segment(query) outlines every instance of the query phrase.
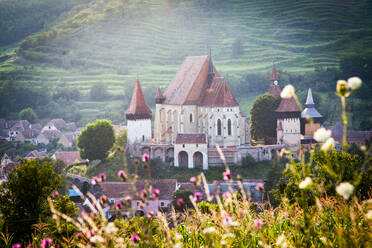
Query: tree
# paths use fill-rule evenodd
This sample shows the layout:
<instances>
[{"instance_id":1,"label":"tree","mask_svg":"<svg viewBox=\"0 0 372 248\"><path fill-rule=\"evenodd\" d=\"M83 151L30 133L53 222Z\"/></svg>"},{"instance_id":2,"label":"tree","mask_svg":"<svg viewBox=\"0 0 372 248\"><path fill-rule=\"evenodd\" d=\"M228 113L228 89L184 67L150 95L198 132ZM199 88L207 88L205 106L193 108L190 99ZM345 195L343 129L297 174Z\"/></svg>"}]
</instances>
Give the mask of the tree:
<instances>
[{"instance_id":1,"label":"tree","mask_svg":"<svg viewBox=\"0 0 372 248\"><path fill-rule=\"evenodd\" d=\"M33 160L29 161L25 160L21 160L21 166L15 167L9 175L7 182L0 185L0 212L4 221L4 226L9 232L14 234L14 241L25 241L30 238L32 230L32 225L50 215L50 211L47 199L53 191L60 187L62 183L62 178L54 172L52 163L41 163L40 160Z\"/></svg>"},{"instance_id":2,"label":"tree","mask_svg":"<svg viewBox=\"0 0 372 248\"><path fill-rule=\"evenodd\" d=\"M36 123L37 119L38 121L38 117L37 115L33 110L32 108L26 108L22 110L19 113L18 118L21 120L27 120L31 123Z\"/></svg>"},{"instance_id":3,"label":"tree","mask_svg":"<svg viewBox=\"0 0 372 248\"><path fill-rule=\"evenodd\" d=\"M91 100L97 101L101 101L106 99L108 97L109 93L107 92L107 88L104 84L100 83L98 83L94 85L93 84L90 90L90 96Z\"/></svg>"},{"instance_id":4,"label":"tree","mask_svg":"<svg viewBox=\"0 0 372 248\"><path fill-rule=\"evenodd\" d=\"M125 129L121 130L115 138L115 146L118 146L124 149L125 149L127 142L127 131L128 130Z\"/></svg>"},{"instance_id":5,"label":"tree","mask_svg":"<svg viewBox=\"0 0 372 248\"><path fill-rule=\"evenodd\" d=\"M109 120L98 120L94 123L89 123L86 127L78 137L77 141L77 145L79 149L80 155L83 159L89 159L90 161L95 160L102 160L106 158L110 149L111 149L114 143L115 139L115 134L113 126Z\"/></svg>"},{"instance_id":6,"label":"tree","mask_svg":"<svg viewBox=\"0 0 372 248\"><path fill-rule=\"evenodd\" d=\"M250 111L251 119L251 123L250 130L252 139L257 140L261 139L270 140L276 140L276 122L275 111L279 105L280 101L280 98L276 98L269 94L264 94L257 97L254 101L252 107ZM268 141L267 143L273 143Z\"/></svg>"}]
</instances>

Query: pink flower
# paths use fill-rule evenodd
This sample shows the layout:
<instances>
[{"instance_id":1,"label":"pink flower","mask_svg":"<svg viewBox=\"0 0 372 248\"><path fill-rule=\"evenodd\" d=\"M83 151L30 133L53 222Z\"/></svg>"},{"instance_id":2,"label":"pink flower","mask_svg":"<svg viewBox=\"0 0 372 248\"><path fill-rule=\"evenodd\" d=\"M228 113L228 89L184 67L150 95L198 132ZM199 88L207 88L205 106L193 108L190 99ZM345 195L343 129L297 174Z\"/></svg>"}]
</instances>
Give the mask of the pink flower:
<instances>
[{"instance_id":1,"label":"pink flower","mask_svg":"<svg viewBox=\"0 0 372 248\"><path fill-rule=\"evenodd\" d=\"M152 190L152 195L154 198L158 198L160 194L160 190L155 188L155 189Z\"/></svg>"},{"instance_id":2,"label":"pink flower","mask_svg":"<svg viewBox=\"0 0 372 248\"><path fill-rule=\"evenodd\" d=\"M190 182L194 184L196 184L196 178L197 177L193 176L191 177L190 178Z\"/></svg>"},{"instance_id":3,"label":"pink flower","mask_svg":"<svg viewBox=\"0 0 372 248\"><path fill-rule=\"evenodd\" d=\"M150 158L148 154L144 153L146 154L143 154L142 159L143 162L148 162L149 158Z\"/></svg>"},{"instance_id":4,"label":"pink flower","mask_svg":"<svg viewBox=\"0 0 372 248\"><path fill-rule=\"evenodd\" d=\"M143 190L142 189L140 193L142 198L146 198L148 195L147 191L144 189Z\"/></svg>"},{"instance_id":5,"label":"pink flower","mask_svg":"<svg viewBox=\"0 0 372 248\"><path fill-rule=\"evenodd\" d=\"M184 205L184 202L182 198L178 198L177 200L177 204L180 208L181 207Z\"/></svg>"},{"instance_id":6,"label":"pink flower","mask_svg":"<svg viewBox=\"0 0 372 248\"><path fill-rule=\"evenodd\" d=\"M139 242L140 238L137 234L136 234L132 235L132 236L130 240L131 242L135 243Z\"/></svg>"},{"instance_id":7,"label":"pink flower","mask_svg":"<svg viewBox=\"0 0 372 248\"><path fill-rule=\"evenodd\" d=\"M231 217L227 216L225 218L224 216L223 223L225 225L231 223L232 221Z\"/></svg>"},{"instance_id":8,"label":"pink flower","mask_svg":"<svg viewBox=\"0 0 372 248\"><path fill-rule=\"evenodd\" d=\"M98 183L99 181L100 180L96 177L93 177L92 180L92 184L94 185Z\"/></svg>"},{"instance_id":9,"label":"pink flower","mask_svg":"<svg viewBox=\"0 0 372 248\"><path fill-rule=\"evenodd\" d=\"M50 247L48 246L52 244L52 239L48 238L46 238L42 241L41 246L43 248L47 248Z\"/></svg>"},{"instance_id":10,"label":"pink flower","mask_svg":"<svg viewBox=\"0 0 372 248\"><path fill-rule=\"evenodd\" d=\"M254 225L257 229L261 229L263 225L263 223L262 219L258 219L254 220Z\"/></svg>"},{"instance_id":11,"label":"pink flower","mask_svg":"<svg viewBox=\"0 0 372 248\"><path fill-rule=\"evenodd\" d=\"M147 211L146 216L150 218L154 216L154 213L151 211Z\"/></svg>"},{"instance_id":12,"label":"pink flower","mask_svg":"<svg viewBox=\"0 0 372 248\"><path fill-rule=\"evenodd\" d=\"M19 243L12 245L12 248L21 248L21 244Z\"/></svg>"},{"instance_id":13,"label":"pink flower","mask_svg":"<svg viewBox=\"0 0 372 248\"><path fill-rule=\"evenodd\" d=\"M84 235L80 232L79 231L76 235L76 237L80 238L81 237Z\"/></svg>"},{"instance_id":14,"label":"pink flower","mask_svg":"<svg viewBox=\"0 0 372 248\"><path fill-rule=\"evenodd\" d=\"M59 194L58 191L53 191L52 195L54 198L58 197Z\"/></svg>"},{"instance_id":15,"label":"pink flower","mask_svg":"<svg viewBox=\"0 0 372 248\"><path fill-rule=\"evenodd\" d=\"M195 200L198 201L202 199L202 195L203 196L201 192L195 192L194 195Z\"/></svg>"},{"instance_id":16,"label":"pink flower","mask_svg":"<svg viewBox=\"0 0 372 248\"><path fill-rule=\"evenodd\" d=\"M124 198L124 202L125 200L126 202L131 201L132 197L129 195L128 195Z\"/></svg>"},{"instance_id":17,"label":"pink flower","mask_svg":"<svg viewBox=\"0 0 372 248\"><path fill-rule=\"evenodd\" d=\"M118 209L121 209L122 208L122 204L121 201L119 201L115 203L115 207Z\"/></svg>"},{"instance_id":18,"label":"pink flower","mask_svg":"<svg viewBox=\"0 0 372 248\"><path fill-rule=\"evenodd\" d=\"M127 177L127 176L125 172L126 171L120 170L117 175L118 175L118 177L122 178L123 181L126 181Z\"/></svg>"},{"instance_id":19,"label":"pink flower","mask_svg":"<svg viewBox=\"0 0 372 248\"><path fill-rule=\"evenodd\" d=\"M231 193L229 192L224 192L222 196L224 200L225 198L225 200L231 197Z\"/></svg>"},{"instance_id":20,"label":"pink flower","mask_svg":"<svg viewBox=\"0 0 372 248\"><path fill-rule=\"evenodd\" d=\"M259 183L261 184L257 184L256 187L256 189L259 191L263 191L264 187L263 184Z\"/></svg>"},{"instance_id":21,"label":"pink flower","mask_svg":"<svg viewBox=\"0 0 372 248\"><path fill-rule=\"evenodd\" d=\"M231 174L229 170L227 170L227 171L223 173L223 177L225 181L229 181L231 178Z\"/></svg>"},{"instance_id":22,"label":"pink flower","mask_svg":"<svg viewBox=\"0 0 372 248\"><path fill-rule=\"evenodd\" d=\"M100 175L99 176L101 181L105 181L106 179L106 177L104 173L100 173Z\"/></svg>"}]
</instances>

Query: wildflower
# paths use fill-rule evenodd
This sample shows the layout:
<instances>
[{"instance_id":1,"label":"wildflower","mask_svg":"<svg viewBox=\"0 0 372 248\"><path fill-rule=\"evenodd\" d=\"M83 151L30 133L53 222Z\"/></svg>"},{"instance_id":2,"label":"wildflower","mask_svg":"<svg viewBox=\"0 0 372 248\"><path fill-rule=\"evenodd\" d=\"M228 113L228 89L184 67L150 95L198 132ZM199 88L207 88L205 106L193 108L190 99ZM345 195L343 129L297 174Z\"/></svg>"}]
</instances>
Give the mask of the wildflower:
<instances>
[{"instance_id":1,"label":"wildflower","mask_svg":"<svg viewBox=\"0 0 372 248\"><path fill-rule=\"evenodd\" d=\"M124 200L125 202L129 202L132 198L130 195L126 195L128 196L125 196Z\"/></svg>"},{"instance_id":2,"label":"wildflower","mask_svg":"<svg viewBox=\"0 0 372 248\"><path fill-rule=\"evenodd\" d=\"M227 225L232 222L232 221L231 217L227 216L223 218L223 224L226 225Z\"/></svg>"},{"instance_id":3,"label":"wildflower","mask_svg":"<svg viewBox=\"0 0 372 248\"><path fill-rule=\"evenodd\" d=\"M368 220L372 220L372 210L369 210L366 215L366 216Z\"/></svg>"},{"instance_id":4,"label":"wildflower","mask_svg":"<svg viewBox=\"0 0 372 248\"><path fill-rule=\"evenodd\" d=\"M77 238L80 238L84 235L80 232L78 232L76 235Z\"/></svg>"},{"instance_id":5,"label":"wildflower","mask_svg":"<svg viewBox=\"0 0 372 248\"><path fill-rule=\"evenodd\" d=\"M231 193L229 192L224 192L222 195L223 199L225 199L225 200L231 197Z\"/></svg>"},{"instance_id":6,"label":"wildflower","mask_svg":"<svg viewBox=\"0 0 372 248\"><path fill-rule=\"evenodd\" d=\"M235 238L235 235L232 233L227 233L223 235L222 238L223 239L231 238Z\"/></svg>"},{"instance_id":7,"label":"wildflower","mask_svg":"<svg viewBox=\"0 0 372 248\"><path fill-rule=\"evenodd\" d=\"M184 202L182 198L178 198L177 200L177 204L180 208L181 207L184 205Z\"/></svg>"},{"instance_id":8,"label":"wildflower","mask_svg":"<svg viewBox=\"0 0 372 248\"><path fill-rule=\"evenodd\" d=\"M149 158L149 154L145 153L144 155L143 153L142 160L144 162L148 162Z\"/></svg>"},{"instance_id":9,"label":"wildflower","mask_svg":"<svg viewBox=\"0 0 372 248\"><path fill-rule=\"evenodd\" d=\"M261 191L262 192L264 188L263 184L260 183L256 185L256 190Z\"/></svg>"},{"instance_id":10,"label":"wildflower","mask_svg":"<svg viewBox=\"0 0 372 248\"><path fill-rule=\"evenodd\" d=\"M58 191L53 191L52 195L54 198L58 197L59 194Z\"/></svg>"},{"instance_id":11,"label":"wildflower","mask_svg":"<svg viewBox=\"0 0 372 248\"><path fill-rule=\"evenodd\" d=\"M99 236L100 235L96 235L91 238L90 239L91 242L95 244L98 243L103 243L104 241L103 237Z\"/></svg>"},{"instance_id":12,"label":"wildflower","mask_svg":"<svg viewBox=\"0 0 372 248\"><path fill-rule=\"evenodd\" d=\"M210 228L205 228L203 231L203 233L207 234L210 233L215 233L216 231L217 230L213 227L208 227Z\"/></svg>"},{"instance_id":13,"label":"wildflower","mask_svg":"<svg viewBox=\"0 0 372 248\"><path fill-rule=\"evenodd\" d=\"M125 172L126 171L120 170L117 175L118 175L118 177L122 178L123 181L126 181L127 177L127 176Z\"/></svg>"},{"instance_id":14,"label":"wildflower","mask_svg":"<svg viewBox=\"0 0 372 248\"><path fill-rule=\"evenodd\" d=\"M179 242L175 244L174 247L175 248L181 248L182 246L182 244L183 243Z\"/></svg>"},{"instance_id":15,"label":"wildflower","mask_svg":"<svg viewBox=\"0 0 372 248\"><path fill-rule=\"evenodd\" d=\"M347 80L347 84L348 88L352 89L353 90L360 88L362 84L362 80L358 77L352 77Z\"/></svg>"},{"instance_id":16,"label":"wildflower","mask_svg":"<svg viewBox=\"0 0 372 248\"><path fill-rule=\"evenodd\" d=\"M193 176L191 177L190 178L190 182L194 184L196 184L196 178L197 177Z\"/></svg>"},{"instance_id":17,"label":"wildflower","mask_svg":"<svg viewBox=\"0 0 372 248\"><path fill-rule=\"evenodd\" d=\"M21 248L21 244L19 243L12 245L12 248Z\"/></svg>"},{"instance_id":18,"label":"wildflower","mask_svg":"<svg viewBox=\"0 0 372 248\"><path fill-rule=\"evenodd\" d=\"M288 243L286 239L285 235L282 234L282 235L278 237L276 244L276 245L281 247L284 248L288 247Z\"/></svg>"},{"instance_id":19,"label":"wildflower","mask_svg":"<svg viewBox=\"0 0 372 248\"><path fill-rule=\"evenodd\" d=\"M118 209L121 209L122 208L122 204L121 201L119 201L115 203L115 207Z\"/></svg>"},{"instance_id":20,"label":"wildflower","mask_svg":"<svg viewBox=\"0 0 372 248\"><path fill-rule=\"evenodd\" d=\"M52 243L52 239L50 238L46 238L42 241L41 246L42 248L46 248L50 246Z\"/></svg>"},{"instance_id":21,"label":"wildflower","mask_svg":"<svg viewBox=\"0 0 372 248\"><path fill-rule=\"evenodd\" d=\"M202 193L200 192L195 192L194 194L194 198L197 202L198 201L202 199Z\"/></svg>"},{"instance_id":22,"label":"wildflower","mask_svg":"<svg viewBox=\"0 0 372 248\"><path fill-rule=\"evenodd\" d=\"M147 211L146 216L150 218L154 216L154 213L151 211Z\"/></svg>"},{"instance_id":23,"label":"wildflower","mask_svg":"<svg viewBox=\"0 0 372 248\"><path fill-rule=\"evenodd\" d=\"M262 219L258 219L254 220L254 225L257 229L261 229L263 225L263 223Z\"/></svg>"},{"instance_id":24,"label":"wildflower","mask_svg":"<svg viewBox=\"0 0 372 248\"><path fill-rule=\"evenodd\" d=\"M227 170L227 171L223 173L223 177L225 181L229 181L231 178L231 174L229 170Z\"/></svg>"},{"instance_id":25,"label":"wildflower","mask_svg":"<svg viewBox=\"0 0 372 248\"><path fill-rule=\"evenodd\" d=\"M340 195L345 199L347 200L352 194L354 190L354 186L351 184L347 182L344 182L340 184L336 187L336 192Z\"/></svg>"},{"instance_id":26,"label":"wildflower","mask_svg":"<svg viewBox=\"0 0 372 248\"><path fill-rule=\"evenodd\" d=\"M107 201L107 197L105 195L101 195L103 196L100 196L100 200L103 204L104 203Z\"/></svg>"},{"instance_id":27,"label":"wildflower","mask_svg":"<svg viewBox=\"0 0 372 248\"><path fill-rule=\"evenodd\" d=\"M130 240L131 242L135 243L139 242L140 238L137 234L136 234L132 235L132 236Z\"/></svg>"},{"instance_id":28,"label":"wildflower","mask_svg":"<svg viewBox=\"0 0 372 248\"><path fill-rule=\"evenodd\" d=\"M155 188L155 189L152 190L152 195L154 198L158 198L160 194L160 190Z\"/></svg>"},{"instance_id":29,"label":"wildflower","mask_svg":"<svg viewBox=\"0 0 372 248\"><path fill-rule=\"evenodd\" d=\"M324 128L319 128L319 130L318 128L314 134L314 139L318 142L324 142L330 138L331 136L332 131L330 130L328 130Z\"/></svg>"},{"instance_id":30,"label":"wildflower","mask_svg":"<svg viewBox=\"0 0 372 248\"><path fill-rule=\"evenodd\" d=\"M96 177L93 177L92 180L92 184L94 185L98 183L99 181L100 180Z\"/></svg>"},{"instance_id":31,"label":"wildflower","mask_svg":"<svg viewBox=\"0 0 372 248\"><path fill-rule=\"evenodd\" d=\"M348 97L350 95L350 91L348 90L347 83L345 80L339 80L337 81L336 90L338 95L342 97Z\"/></svg>"},{"instance_id":32,"label":"wildflower","mask_svg":"<svg viewBox=\"0 0 372 248\"><path fill-rule=\"evenodd\" d=\"M104 173L100 173L99 178L100 176L100 179L102 182L106 180L106 177Z\"/></svg>"},{"instance_id":33,"label":"wildflower","mask_svg":"<svg viewBox=\"0 0 372 248\"><path fill-rule=\"evenodd\" d=\"M299 185L300 190L301 189L305 189L311 187L311 186L313 183L312 179L310 177L306 177Z\"/></svg>"},{"instance_id":34,"label":"wildflower","mask_svg":"<svg viewBox=\"0 0 372 248\"><path fill-rule=\"evenodd\" d=\"M146 190L144 189L142 190L141 190L140 194L142 198L147 198L148 194Z\"/></svg>"},{"instance_id":35,"label":"wildflower","mask_svg":"<svg viewBox=\"0 0 372 248\"><path fill-rule=\"evenodd\" d=\"M324 243L326 243L327 239L327 238L323 236L324 237L320 237L320 240Z\"/></svg>"},{"instance_id":36,"label":"wildflower","mask_svg":"<svg viewBox=\"0 0 372 248\"><path fill-rule=\"evenodd\" d=\"M283 90L282 90L280 95L282 99L283 98L287 99L293 97L295 93L295 89L292 85L288 84L290 85L286 85Z\"/></svg>"},{"instance_id":37,"label":"wildflower","mask_svg":"<svg viewBox=\"0 0 372 248\"><path fill-rule=\"evenodd\" d=\"M322 150L326 152L333 148L335 145L335 140L333 138L329 138L321 147L321 151Z\"/></svg>"},{"instance_id":38,"label":"wildflower","mask_svg":"<svg viewBox=\"0 0 372 248\"><path fill-rule=\"evenodd\" d=\"M113 222L110 222L110 224L109 222L105 228L105 233L108 234L112 234L117 232L118 230L118 229Z\"/></svg>"}]
</instances>

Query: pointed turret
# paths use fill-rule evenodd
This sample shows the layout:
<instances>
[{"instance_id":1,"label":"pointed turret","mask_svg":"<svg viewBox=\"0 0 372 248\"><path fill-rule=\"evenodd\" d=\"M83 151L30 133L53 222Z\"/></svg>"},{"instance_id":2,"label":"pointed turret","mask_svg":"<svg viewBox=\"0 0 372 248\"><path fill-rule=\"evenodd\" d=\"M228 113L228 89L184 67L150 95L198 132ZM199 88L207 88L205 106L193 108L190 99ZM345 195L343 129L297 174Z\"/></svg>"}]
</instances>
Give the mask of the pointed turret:
<instances>
[{"instance_id":1,"label":"pointed turret","mask_svg":"<svg viewBox=\"0 0 372 248\"><path fill-rule=\"evenodd\" d=\"M268 92L270 94L277 98L281 96L280 95L281 91L279 86L278 83L279 78L278 78L276 70L275 65L273 65L272 70L272 74L270 78L270 86Z\"/></svg>"},{"instance_id":2,"label":"pointed turret","mask_svg":"<svg viewBox=\"0 0 372 248\"><path fill-rule=\"evenodd\" d=\"M164 102L165 98L161 91L160 87L158 87L156 92L155 101L156 104L162 104Z\"/></svg>"},{"instance_id":3,"label":"pointed turret","mask_svg":"<svg viewBox=\"0 0 372 248\"><path fill-rule=\"evenodd\" d=\"M141 88L140 82L137 78L136 81L133 93L130 104L128 108L125 113L127 119L151 119L152 113L150 109L147 105Z\"/></svg>"},{"instance_id":4,"label":"pointed turret","mask_svg":"<svg viewBox=\"0 0 372 248\"><path fill-rule=\"evenodd\" d=\"M321 127L320 126L322 121L322 116L315 108L315 106L313 98L311 89L309 88L305 105L305 109L302 111L301 116L301 132L304 136L302 143L307 144L305 143L315 142L315 140L313 140L313 135L316 130Z\"/></svg>"},{"instance_id":5,"label":"pointed turret","mask_svg":"<svg viewBox=\"0 0 372 248\"><path fill-rule=\"evenodd\" d=\"M309 108L310 107L314 107L314 103L312 93L311 88L308 89L307 99L305 105L305 106Z\"/></svg>"},{"instance_id":6,"label":"pointed turret","mask_svg":"<svg viewBox=\"0 0 372 248\"><path fill-rule=\"evenodd\" d=\"M208 73L208 77L207 79L209 86L213 80L214 76L215 76L214 67L211 54L211 50L210 49L209 60Z\"/></svg>"},{"instance_id":7,"label":"pointed turret","mask_svg":"<svg viewBox=\"0 0 372 248\"><path fill-rule=\"evenodd\" d=\"M315 118L322 118L322 115L314 108L315 104L314 103L311 89L309 87L307 98L305 105L306 108L302 111L301 116L302 118L306 118L309 117L314 119Z\"/></svg>"}]
</instances>

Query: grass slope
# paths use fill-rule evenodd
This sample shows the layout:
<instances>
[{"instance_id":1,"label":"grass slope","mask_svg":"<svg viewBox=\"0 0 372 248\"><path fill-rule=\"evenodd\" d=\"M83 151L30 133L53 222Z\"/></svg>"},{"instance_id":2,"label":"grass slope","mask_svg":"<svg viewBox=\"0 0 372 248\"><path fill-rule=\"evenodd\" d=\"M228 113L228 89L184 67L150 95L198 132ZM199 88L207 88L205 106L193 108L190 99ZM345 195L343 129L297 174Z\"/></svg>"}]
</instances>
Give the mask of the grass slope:
<instances>
[{"instance_id":1,"label":"grass slope","mask_svg":"<svg viewBox=\"0 0 372 248\"><path fill-rule=\"evenodd\" d=\"M130 95L136 74L140 78L145 92L152 90L157 86L164 88L168 85L185 56L206 54L211 46L215 65L222 74L237 78L248 72L265 72L269 75L273 58L281 69L295 73L313 70L315 66L336 67L341 57L354 54L372 54L372 5L371 1L303 0L285 0L281 1L267 0L254 1L236 0L175 1L163 0L145 0L139 1L105 0L91 2L64 14L62 18L51 28L26 39L21 45L17 53L0 61L0 76L15 75L15 81L40 86L41 82L52 84L56 87L70 87L87 94L91 86L98 82L105 83L112 94ZM86 104L87 98L79 103L80 112L84 118L89 119L108 111L107 103L100 106L94 103ZM243 111L247 116L253 95L243 100ZM126 108L122 105L115 104L114 112ZM152 97L148 96L147 102L153 103ZM9 46L3 50L9 52Z\"/></svg>"}]
</instances>

